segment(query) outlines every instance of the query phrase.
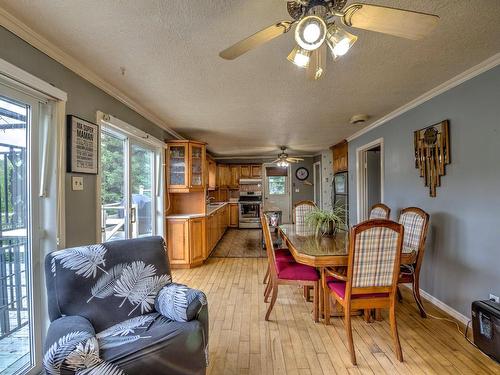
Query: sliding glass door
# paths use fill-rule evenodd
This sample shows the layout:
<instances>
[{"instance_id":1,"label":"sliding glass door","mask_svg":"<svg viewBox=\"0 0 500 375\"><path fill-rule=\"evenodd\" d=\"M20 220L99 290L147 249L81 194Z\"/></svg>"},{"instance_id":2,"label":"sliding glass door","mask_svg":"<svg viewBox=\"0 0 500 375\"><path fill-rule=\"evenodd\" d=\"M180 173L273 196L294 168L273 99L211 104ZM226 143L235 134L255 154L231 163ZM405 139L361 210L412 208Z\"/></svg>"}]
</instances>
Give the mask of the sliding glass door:
<instances>
[{"instance_id":1,"label":"sliding glass door","mask_svg":"<svg viewBox=\"0 0 500 375\"><path fill-rule=\"evenodd\" d=\"M38 171L37 164L39 138L37 124L38 120L39 102L33 98L4 86L0 85L0 374L13 374L39 371L41 333L39 304L40 300L40 290L37 282L33 283L34 275L40 275L40 248L37 236L38 221L37 202Z\"/></svg>"},{"instance_id":2,"label":"sliding glass door","mask_svg":"<svg viewBox=\"0 0 500 375\"><path fill-rule=\"evenodd\" d=\"M153 235L157 234L156 212L158 199L157 194L157 175L160 152L154 147L144 143L119 131L107 128L101 131L101 230L103 242L121 239L134 238Z\"/></svg>"}]
</instances>

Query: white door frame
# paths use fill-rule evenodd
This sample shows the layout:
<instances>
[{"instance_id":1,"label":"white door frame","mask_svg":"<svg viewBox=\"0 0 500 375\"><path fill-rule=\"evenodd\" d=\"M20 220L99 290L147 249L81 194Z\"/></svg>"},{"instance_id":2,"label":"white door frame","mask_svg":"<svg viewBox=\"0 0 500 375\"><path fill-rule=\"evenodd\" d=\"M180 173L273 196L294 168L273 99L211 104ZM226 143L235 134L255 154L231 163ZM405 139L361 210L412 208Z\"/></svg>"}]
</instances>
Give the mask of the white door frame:
<instances>
[{"instance_id":1,"label":"white door frame","mask_svg":"<svg viewBox=\"0 0 500 375\"><path fill-rule=\"evenodd\" d=\"M154 216L153 214L154 224L153 235L165 236L163 218L164 209L163 196L165 180L164 169L164 142L163 142L148 134L119 119L105 113L101 111L97 111L97 122L101 127L100 132L105 126L107 131L119 137L123 137L126 143L125 177L128 187L130 182L129 170L130 162L130 150L132 144L140 145L155 152L154 165L154 177L153 186L155 198L153 204ZM97 243L102 243L102 235L101 230L102 226L101 201L101 173L102 169L100 156L102 155L99 150L99 173L97 176L96 191L96 200L97 204L96 217L96 239ZM130 207L131 193L126 189L125 196L128 208ZM130 212L125 212L126 219L129 220ZM99 149L101 141L99 136ZM127 233L131 232L130 229Z\"/></svg>"},{"instance_id":2,"label":"white door frame","mask_svg":"<svg viewBox=\"0 0 500 375\"><path fill-rule=\"evenodd\" d=\"M314 186L313 190L314 194L314 200L316 203L316 198L319 198L319 208L322 208L322 174L321 161L316 161L318 162L313 163L313 178ZM316 196L316 170L316 166L319 166L319 180L320 184L319 191L319 197Z\"/></svg>"},{"instance_id":3,"label":"white door frame","mask_svg":"<svg viewBox=\"0 0 500 375\"><path fill-rule=\"evenodd\" d=\"M367 164L366 155L367 151L377 146L380 146L380 179L381 187L380 191L381 195L381 203L384 203L384 138L379 138L356 149L356 162L357 208L357 222L360 223L368 217L368 207L366 207L367 201L367 188L366 184Z\"/></svg>"}]
</instances>

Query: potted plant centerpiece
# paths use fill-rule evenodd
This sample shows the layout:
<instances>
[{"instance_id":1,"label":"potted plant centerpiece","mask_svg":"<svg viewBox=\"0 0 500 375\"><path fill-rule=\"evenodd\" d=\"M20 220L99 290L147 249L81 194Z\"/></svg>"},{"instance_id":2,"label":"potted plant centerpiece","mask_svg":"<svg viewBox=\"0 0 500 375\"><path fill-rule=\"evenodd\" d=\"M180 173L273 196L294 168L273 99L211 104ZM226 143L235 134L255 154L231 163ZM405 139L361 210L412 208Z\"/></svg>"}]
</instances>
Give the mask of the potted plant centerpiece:
<instances>
[{"instance_id":1,"label":"potted plant centerpiece","mask_svg":"<svg viewBox=\"0 0 500 375\"><path fill-rule=\"evenodd\" d=\"M344 227L345 223L343 218L345 217L346 211L344 207L340 205L335 205L332 210L324 210L317 208L307 214L305 218L305 222L314 230L316 236L323 235L334 235L338 227Z\"/></svg>"}]
</instances>

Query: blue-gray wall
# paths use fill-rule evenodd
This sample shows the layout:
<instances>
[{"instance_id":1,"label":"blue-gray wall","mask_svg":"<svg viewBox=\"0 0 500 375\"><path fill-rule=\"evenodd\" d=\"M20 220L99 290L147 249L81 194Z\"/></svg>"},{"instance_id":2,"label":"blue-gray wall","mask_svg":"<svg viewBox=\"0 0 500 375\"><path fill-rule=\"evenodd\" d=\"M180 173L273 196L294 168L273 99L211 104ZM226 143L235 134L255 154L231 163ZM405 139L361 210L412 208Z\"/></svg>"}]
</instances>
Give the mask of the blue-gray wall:
<instances>
[{"instance_id":1,"label":"blue-gray wall","mask_svg":"<svg viewBox=\"0 0 500 375\"><path fill-rule=\"evenodd\" d=\"M160 139L168 139L172 138L165 131L138 114L120 102L19 38L4 28L0 26L0 58L7 61L64 91L68 94L66 109L67 114L73 114L91 122L96 122L96 111L100 110L113 115ZM84 174L84 191L71 191L71 174L66 173L66 246L74 246L95 243L97 235L95 222L97 206L96 197L96 176Z\"/></svg>"},{"instance_id":2,"label":"blue-gray wall","mask_svg":"<svg viewBox=\"0 0 500 375\"><path fill-rule=\"evenodd\" d=\"M350 192L351 222L356 224L356 149L361 146L380 137L384 138L385 177L385 201L392 209L392 218L396 219L400 209L409 206L418 206L430 214L430 229L421 277L421 288L461 313L470 317L470 303L475 300L488 298L489 292L500 296L500 65L430 100L377 128L349 142ZM437 189L437 197L432 198L415 168L413 138L414 131L445 119L450 120L451 164L446 167L446 175L442 179L442 186Z\"/></svg>"}]
</instances>

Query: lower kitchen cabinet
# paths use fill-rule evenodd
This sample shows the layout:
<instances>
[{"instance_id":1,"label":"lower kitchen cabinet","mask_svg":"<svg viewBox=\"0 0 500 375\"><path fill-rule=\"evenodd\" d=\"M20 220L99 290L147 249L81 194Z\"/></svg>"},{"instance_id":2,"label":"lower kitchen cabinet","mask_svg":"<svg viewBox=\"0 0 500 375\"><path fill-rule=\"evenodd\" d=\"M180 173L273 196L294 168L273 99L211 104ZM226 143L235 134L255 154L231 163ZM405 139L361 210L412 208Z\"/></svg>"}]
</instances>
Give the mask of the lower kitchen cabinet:
<instances>
[{"instance_id":1,"label":"lower kitchen cabinet","mask_svg":"<svg viewBox=\"0 0 500 375\"><path fill-rule=\"evenodd\" d=\"M236 203L231 203L230 206L229 211L230 209L229 220L229 226L232 227L236 227L236 229L239 225L239 205Z\"/></svg>"},{"instance_id":2,"label":"lower kitchen cabinet","mask_svg":"<svg viewBox=\"0 0 500 375\"><path fill-rule=\"evenodd\" d=\"M186 219L181 218L167 219L167 245L170 263L172 268L191 268L201 265L208 257L224 234L229 224L229 219L230 210L229 205L225 205L208 216Z\"/></svg>"}]
</instances>

